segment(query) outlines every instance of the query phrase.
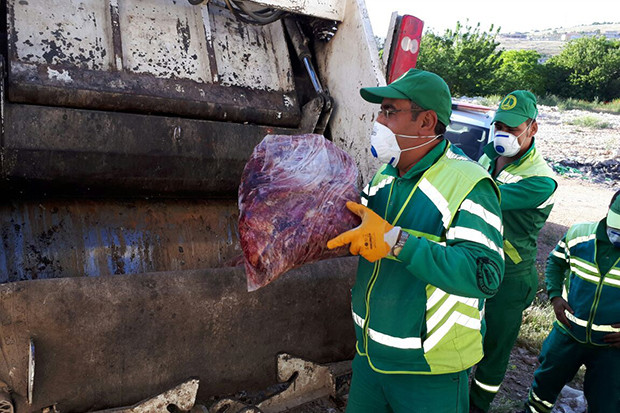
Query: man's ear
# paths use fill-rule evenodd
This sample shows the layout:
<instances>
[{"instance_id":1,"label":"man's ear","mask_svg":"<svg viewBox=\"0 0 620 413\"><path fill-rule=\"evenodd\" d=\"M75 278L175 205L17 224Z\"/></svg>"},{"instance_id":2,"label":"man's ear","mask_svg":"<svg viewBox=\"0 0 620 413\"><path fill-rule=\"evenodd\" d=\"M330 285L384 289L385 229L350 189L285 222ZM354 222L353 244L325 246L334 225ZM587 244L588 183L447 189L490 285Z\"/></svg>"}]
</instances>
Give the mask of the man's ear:
<instances>
[{"instance_id":1,"label":"man's ear","mask_svg":"<svg viewBox=\"0 0 620 413\"><path fill-rule=\"evenodd\" d=\"M423 131L424 135L429 136L434 135L435 127L438 121L437 115L435 111L431 110L428 110L423 113L423 119L421 124L421 128L424 132Z\"/></svg>"},{"instance_id":2,"label":"man's ear","mask_svg":"<svg viewBox=\"0 0 620 413\"><path fill-rule=\"evenodd\" d=\"M538 128L537 121L535 120L533 120L533 122L530 128L531 136L535 136L536 132L537 134Z\"/></svg>"}]
</instances>

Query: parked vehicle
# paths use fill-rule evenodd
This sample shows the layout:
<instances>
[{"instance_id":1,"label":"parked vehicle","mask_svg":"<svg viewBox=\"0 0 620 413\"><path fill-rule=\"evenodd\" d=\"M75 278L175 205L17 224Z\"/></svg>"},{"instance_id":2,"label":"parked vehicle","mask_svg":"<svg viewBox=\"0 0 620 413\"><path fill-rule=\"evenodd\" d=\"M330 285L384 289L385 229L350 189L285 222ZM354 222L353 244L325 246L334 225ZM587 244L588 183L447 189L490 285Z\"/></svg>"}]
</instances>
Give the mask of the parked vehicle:
<instances>
[{"instance_id":1,"label":"parked vehicle","mask_svg":"<svg viewBox=\"0 0 620 413\"><path fill-rule=\"evenodd\" d=\"M450 125L448 125L445 137L464 152L473 160L478 160L482 154L484 146L492 140L494 128L491 123L494 116L494 110L488 107L455 101L452 106L452 113Z\"/></svg>"}]
</instances>

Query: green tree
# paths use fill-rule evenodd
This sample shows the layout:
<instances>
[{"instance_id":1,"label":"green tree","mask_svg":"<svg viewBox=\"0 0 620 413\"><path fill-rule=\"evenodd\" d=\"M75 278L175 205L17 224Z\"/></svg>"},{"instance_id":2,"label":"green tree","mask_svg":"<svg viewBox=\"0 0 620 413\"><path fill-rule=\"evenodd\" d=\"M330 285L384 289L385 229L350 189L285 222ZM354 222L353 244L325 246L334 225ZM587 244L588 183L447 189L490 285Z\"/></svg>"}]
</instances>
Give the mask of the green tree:
<instances>
[{"instance_id":1,"label":"green tree","mask_svg":"<svg viewBox=\"0 0 620 413\"><path fill-rule=\"evenodd\" d=\"M620 40L609 40L602 36L584 37L570 41L564 48L560 54L551 58L545 66L546 85L549 92L559 96L590 100L598 99L607 101L620 97Z\"/></svg>"},{"instance_id":2,"label":"green tree","mask_svg":"<svg viewBox=\"0 0 620 413\"><path fill-rule=\"evenodd\" d=\"M479 23L474 27L457 22L455 30L448 29L440 36L429 32L422 37L417 67L426 70L436 73L444 78L454 95L482 95L494 93L494 73L499 68L501 52L497 50L499 44L496 40L499 28L495 32L492 25L488 32L482 31Z\"/></svg>"},{"instance_id":3,"label":"green tree","mask_svg":"<svg viewBox=\"0 0 620 413\"><path fill-rule=\"evenodd\" d=\"M538 62L541 57L538 52L531 50L510 50L502 53L501 58L501 65L495 73L496 89L494 93L502 95L505 95L514 90L522 89L529 90L538 95L545 94L545 81L543 71L543 66Z\"/></svg>"}]
</instances>

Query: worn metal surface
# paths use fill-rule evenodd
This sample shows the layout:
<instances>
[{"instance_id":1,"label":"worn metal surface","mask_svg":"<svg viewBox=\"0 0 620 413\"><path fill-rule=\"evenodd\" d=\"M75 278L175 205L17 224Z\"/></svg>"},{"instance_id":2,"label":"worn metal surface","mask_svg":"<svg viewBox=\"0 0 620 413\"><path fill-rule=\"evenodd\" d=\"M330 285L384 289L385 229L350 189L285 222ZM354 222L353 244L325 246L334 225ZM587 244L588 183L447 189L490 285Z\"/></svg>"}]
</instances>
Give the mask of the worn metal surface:
<instances>
[{"instance_id":1,"label":"worn metal surface","mask_svg":"<svg viewBox=\"0 0 620 413\"><path fill-rule=\"evenodd\" d=\"M95 413L144 413L188 411L194 406L199 385L199 379L191 379L175 387L149 399L127 408L109 409L103 410Z\"/></svg>"},{"instance_id":2,"label":"worn metal surface","mask_svg":"<svg viewBox=\"0 0 620 413\"><path fill-rule=\"evenodd\" d=\"M8 61L9 81L8 94L11 101L47 105L157 113L166 113L210 119L295 127L299 120L299 106L294 88L291 64L281 22L264 26L248 25L236 21L217 1L200 8L192 6L185 0L135 0L102 2L97 0L74 0L58 3L8 0Z\"/></svg>"},{"instance_id":3,"label":"worn metal surface","mask_svg":"<svg viewBox=\"0 0 620 413\"><path fill-rule=\"evenodd\" d=\"M0 283L51 278L135 274L158 271L177 271L221 267L242 254L239 244L237 225L238 209L236 201L196 199L176 200L105 200L91 199L14 201L0 203Z\"/></svg>"},{"instance_id":4,"label":"worn metal surface","mask_svg":"<svg viewBox=\"0 0 620 413\"><path fill-rule=\"evenodd\" d=\"M2 144L0 162L0 187L17 186L23 181L40 185L38 192L52 192L57 187L89 194L105 192L129 196L144 194L194 194L198 193L235 198L242 171L254 147L269 133L293 134L300 131L291 129L156 116L77 110L29 105L5 104L5 134Z\"/></svg>"},{"instance_id":5,"label":"worn metal surface","mask_svg":"<svg viewBox=\"0 0 620 413\"><path fill-rule=\"evenodd\" d=\"M337 35L328 43L317 43L315 49L318 69L322 76L322 83L329 91L335 102L329 125L330 137L335 144L353 156L360 171L360 179L366 184L381 164L370 154L370 134L379 106L363 100L359 94L359 88L386 85L383 65L380 60L366 8L363 0L346 0L345 15L343 22L339 25ZM355 62L355 76L351 71L351 62Z\"/></svg>"},{"instance_id":6,"label":"worn metal surface","mask_svg":"<svg viewBox=\"0 0 620 413\"><path fill-rule=\"evenodd\" d=\"M253 2L270 7L281 9L295 13L307 15L326 19L342 21L345 15L345 6L346 0L253 0Z\"/></svg>"},{"instance_id":7,"label":"worn metal surface","mask_svg":"<svg viewBox=\"0 0 620 413\"><path fill-rule=\"evenodd\" d=\"M56 403L59 411L82 411L129 405L170 388L188 377L198 377L201 381L198 398L205 400L212 396L230 394L241 390L262 389L276 382L276 354L284 352L321 363L328 363L352 358L354 351L354 334L350 316L349 296L357 262L357 258L341 258L304 266L292 271L264 288L252 293L247 292L244 272L241 267L157 274L146 274L129 277L67 278L0 284L0 332L2 351L0 362L0 379L12 387L18 412L31 412ZM37 349L37 365L32 407L26 404L28 354L27 345L32 336Z\"/></svg>"}]
</instances>

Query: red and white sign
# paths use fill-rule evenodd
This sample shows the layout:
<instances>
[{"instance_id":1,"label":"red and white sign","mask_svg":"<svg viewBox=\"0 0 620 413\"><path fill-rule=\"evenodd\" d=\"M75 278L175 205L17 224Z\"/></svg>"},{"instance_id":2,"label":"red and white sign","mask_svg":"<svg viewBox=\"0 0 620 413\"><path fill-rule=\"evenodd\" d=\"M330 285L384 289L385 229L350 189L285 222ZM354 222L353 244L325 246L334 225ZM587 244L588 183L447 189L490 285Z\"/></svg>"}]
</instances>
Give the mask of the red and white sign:
<instances>
[{"instance_id":1,"label":"red and white sign","mask_svg":"<svg viewBox=\"0 0 620 413\"><path fill-rule=\"evenodd\" d=\"M416 66L420 43L424 22L416 17L409 15L404 15L401 20L397 40L395 49L392 54L391 63L388 79L388 84L410 69Z\"/></svg>"}]
</instances>

